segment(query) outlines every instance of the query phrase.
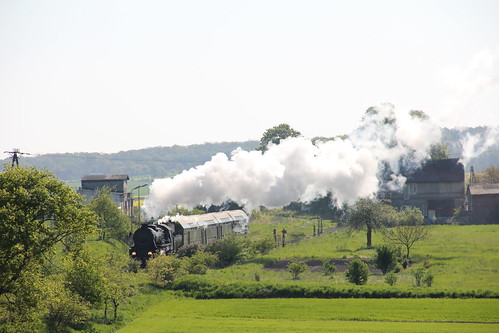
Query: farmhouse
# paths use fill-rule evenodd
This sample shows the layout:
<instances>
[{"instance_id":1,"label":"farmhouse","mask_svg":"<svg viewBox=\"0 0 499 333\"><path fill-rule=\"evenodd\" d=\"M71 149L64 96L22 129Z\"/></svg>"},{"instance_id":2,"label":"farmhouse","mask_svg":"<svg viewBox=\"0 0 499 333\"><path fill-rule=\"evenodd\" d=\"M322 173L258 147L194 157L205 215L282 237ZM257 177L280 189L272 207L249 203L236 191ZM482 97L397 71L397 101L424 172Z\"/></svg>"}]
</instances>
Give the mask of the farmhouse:
<instances>
[{"instance_id":1,"label":"farmhouse","mask_svg":"<svg viewBox=\"0 0 499 333\"><path fill-rule=\"evenodd\" d=\"M475 224L499 224L499 184L469 184L466 193L466 205L470 218L469 222Z\"/></svg>"},{"instance_id":2,"label":"farmhouse","mask_svg":"<svg viewBox=\"0 0 499 333\"><path fill-rule=\"evenodd\" d=\"M429 219L448 218L453 216L455 208L462 207L465 201L464 170L464 165L456 158L448 159L429 160L420 168L412 172L404 172L402 173L407 179L402 191L389 193L393 205L399 208L408 207L416 207L420 209L425 217Z\"/></svg>"},{"instance_id":3,"label":"farmhouse","mask_svg":"<svg viewBox=\"0 0 499 333\"><path fill-rule=\"evenodd\" d=\"M113 200L119 206L123 213L130 215L132 211L133 204L131 194L127 192L127 182L129 179L129 175L87 175L82 178L81 183L81 187L76 191L80 194L84 196L85 200L89 200L96 195L97 191L105 187L109 188L111 191L111 196Z\"/></svg>"}]
</instances>

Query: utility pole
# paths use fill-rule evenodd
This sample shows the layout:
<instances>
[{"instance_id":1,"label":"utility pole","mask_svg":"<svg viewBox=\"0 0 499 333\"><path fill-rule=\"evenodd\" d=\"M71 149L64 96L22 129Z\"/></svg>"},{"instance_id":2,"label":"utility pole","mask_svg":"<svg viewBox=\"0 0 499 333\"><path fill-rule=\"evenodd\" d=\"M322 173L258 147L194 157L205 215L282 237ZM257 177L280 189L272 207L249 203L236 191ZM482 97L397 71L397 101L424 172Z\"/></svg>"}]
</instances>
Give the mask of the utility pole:
<instances>
[{"instance_id":1,"label":"utility pole","mask_svg":"<svg viewBox=\"0 0 499 333\"><path fill-rule=\"evenodd\" d=\"M32 155L28 153L19 152L21 151L17 148L15 148L11 151L6 151L3 153L7 153L11 155L12 161L12 166L13 168L15 163L17 167L18 165L19 167L19 155Z\"/></svg>"},{"instance_id":2,"label":"utility pole","mask_svg":"<svg viewBox=\"0 0 499 333\"><path fill-rule=\"evenodd\" d=\"M145 183L147 184L140 185L133 188L130 192L131 194L136 188L138 191L138 204L139 208L138 213L138 223L140 226L141 222L141 217L140 200L140 188L147 186L149 184Z\"/></svg>"},{"instance_id":3,"label":"utility pole","mask_svg":"<svg viewBox=\"0 0 499 333\"><path fill-rule=\"evenodd\" d=\"M477 183L476 178L475 171L474 173L474 168L475 167L471 166L470 171L470 184L474 184Z\"/></svg>"}]
</instances>

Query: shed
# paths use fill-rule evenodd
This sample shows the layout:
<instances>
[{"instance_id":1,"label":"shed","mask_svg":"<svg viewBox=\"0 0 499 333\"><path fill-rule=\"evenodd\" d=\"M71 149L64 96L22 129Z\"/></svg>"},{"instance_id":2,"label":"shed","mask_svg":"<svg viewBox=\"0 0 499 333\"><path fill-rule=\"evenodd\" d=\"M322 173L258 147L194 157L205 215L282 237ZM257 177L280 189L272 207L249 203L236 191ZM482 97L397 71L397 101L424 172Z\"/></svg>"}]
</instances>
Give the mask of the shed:
<instances>
[{"instance_id":1,"label":"shed","mask_svg":"<svg viewBox=\"0 0 499 333\"><path fill-rule=\"evenodd\" d=\"M468 212L470 213L470 222L474 224L499 224L499 184L469 184L467 190L466 195Z\"/></svg>"}]
</instances>

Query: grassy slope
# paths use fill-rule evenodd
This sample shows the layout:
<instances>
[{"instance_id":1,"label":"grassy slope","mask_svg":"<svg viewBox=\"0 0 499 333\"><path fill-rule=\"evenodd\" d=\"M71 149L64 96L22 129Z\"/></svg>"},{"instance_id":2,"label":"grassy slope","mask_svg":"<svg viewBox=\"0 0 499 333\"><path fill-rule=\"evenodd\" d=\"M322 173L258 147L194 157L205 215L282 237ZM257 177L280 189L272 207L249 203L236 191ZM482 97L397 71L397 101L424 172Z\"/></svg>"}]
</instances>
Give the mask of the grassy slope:
<instances>
[{"instance_id":1,"label":"grassy slope","mask_svg":"<svg viewBox=\"0 0 499 333\"><path fill-rule=\"evenodd\" d=\"M435 277L433 287L438 289L457 290L484 290L499 291L499 268L497 264L499 260L499 247L497 243L499 236L499 225L462 226L454 225L447 226L431 226L431 237L427 240L416 243L411 251L413 263L412 267L399 273L397 286L403 288L411 288L414 282L411 270L421 266L424 260L428 260L431 265L431 269ZM361 232L350 234L343 232L326 233L318 237L312 237L299 243L290 244L285 247L273 250L270 254L246 264L230 267L226 269L210 271L208 276L223 280L243 280L254 281L255 272L259 273L262 281L281 281L290 279L290 274L285 270L273 270L265 269L261 263L295 258L310 259L331 259L350 258L357 256L367 259L373 256L375 249L365 249L365 234ZM301 275L300 283L314 282L331 283L345 283L343 275L337 273L332 280L319 272L308 272ZM380 272L373 271L369 279L369 284L379 284L385 287L384 278ZM373 245L384 243L380 235L375 233L373 239Z\"/></svg>"},{"instance_id":2,"label":"grassy slope","mask_svg":"<svg viewBox=\"0 0 499 333\"><path fill-rule=\"evenodd\" d=\"M151 295L152 299L146 296L144 300L123 309L126 318L136 317L137 313L148 308L148 299L158 304L148 309L120 332L191 332L201 330L212 332L234 331L311 332L315 331L368 332L446 332L472 331L481 332L499 331L499 325L484 322L499 322L499 300L481 299L393 299L389 300L353 299L322 300L318 299L212 300L207 301L168 297L164 302ZM424 259L428 259L435 274L434 288L456 290L475 289L499 290L498 274L499 250L497 244L499 226L433 226L431 238L416 244L412 251L414 267L418 267ZM226 282L243 280L254 281L255 271L260 272L262 281L287 281L291 283L332 283L345 284L341 273L330 279L319 272L311 272L303 274L300 281L291 281L289 272L266 270L260 262L294 258L340 258L358 255L367 258L374 253L374 249L365 249L365 234L325 233L320 237L311 237L303 242L276 249L259 260L221 270L211 270L207 276ZM280 231L284 224L290 233L308 230L307 235L312 235L311 221L304 219L301 223L285 218L279 221L273 220L262 225L252 224L252 232L259 236L272 235L272 228L277 227ZM412 288L413 280L410 269L399 274L398 288ZM383 281L383 276L378 274L370 277L369 285L377 285L381 288L390 288ZM373 238L374 245L383 243L378 233Z\"/></svg>"}]
</instances>

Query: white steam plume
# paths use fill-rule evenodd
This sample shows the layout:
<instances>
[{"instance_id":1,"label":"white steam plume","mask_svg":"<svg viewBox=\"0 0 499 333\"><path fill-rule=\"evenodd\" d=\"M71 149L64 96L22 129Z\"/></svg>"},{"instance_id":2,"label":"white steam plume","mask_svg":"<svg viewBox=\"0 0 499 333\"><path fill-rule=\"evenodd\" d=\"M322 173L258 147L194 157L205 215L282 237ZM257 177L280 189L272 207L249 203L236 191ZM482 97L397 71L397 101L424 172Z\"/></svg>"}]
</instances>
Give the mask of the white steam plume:
<instances>
[{"instance_id":1,"label":"white steam plume","mask_svg":"<svg viewBox=\"0 0 499 333\"><path fill-rule=\"evenodd\" d=\"M413 117L408 114L396 115L393 105L387 104L367 112L359 127L345 140L338 139L313 145L310 140L303 138L291 138L284 140L278 145L271 145L264 154L258 151L235 150L229 159L223 152L213 156L210 161L182 173L172 178L156 179L150 187L150 193L143 207L147 214L155 216L178 205L189 207L214 204L219 205L229 199L243 205L248 211L261 205L271 208L280 207L294 201L308 201L331 191L338 204L345 202L352 202L358 198L375 194L381 186L391 189L401 188L406 180L398 174L401 160L405 167L412 165L416 166L427 157L430 145L440 141L440 129L424 117Z\"/></svg>"},{"instance_id":2,"label":"white steam plume","mask_svg":"<svg viewBox=\"0 0 499 333\"><path fill-rule=\"evenodd\" d=\"M499 127L487 127L486 131L482 135L478 134L474 135L467 133L465 137L460 140L462 147L462 156L461 161L465 167L469 166L471 159L477 157L485 152L492 146L499 142Z\"/></svg>"}]
</instances>

